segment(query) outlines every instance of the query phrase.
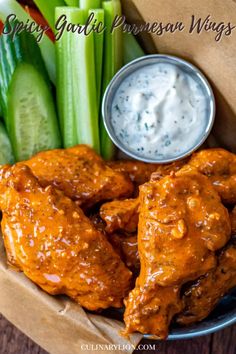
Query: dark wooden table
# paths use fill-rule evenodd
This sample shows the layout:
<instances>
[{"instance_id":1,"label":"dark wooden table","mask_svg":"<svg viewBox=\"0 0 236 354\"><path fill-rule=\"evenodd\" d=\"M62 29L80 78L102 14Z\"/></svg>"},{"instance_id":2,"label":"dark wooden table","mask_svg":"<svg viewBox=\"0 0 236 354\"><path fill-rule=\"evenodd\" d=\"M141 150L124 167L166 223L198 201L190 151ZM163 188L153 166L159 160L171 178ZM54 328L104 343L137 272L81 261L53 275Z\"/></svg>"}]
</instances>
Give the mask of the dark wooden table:
<instances>
[{"instance_id":1,"label":"dark wooden table","mask_svg":"<svg viewBox=\"0 0 236 354\"><path fill-rule=\"evenodd\" d=\"M236 354L236 326L232 326L232 327L212 335L199 338L198 339L174 342L161 342L156 345L156 350L135 351L136 354L152 354L156 353L161 354ZM0 354L48 354L1 316L0 315ZM144 341L141 343L149 343L148 341Z\"/></svg>"}]
</instances>

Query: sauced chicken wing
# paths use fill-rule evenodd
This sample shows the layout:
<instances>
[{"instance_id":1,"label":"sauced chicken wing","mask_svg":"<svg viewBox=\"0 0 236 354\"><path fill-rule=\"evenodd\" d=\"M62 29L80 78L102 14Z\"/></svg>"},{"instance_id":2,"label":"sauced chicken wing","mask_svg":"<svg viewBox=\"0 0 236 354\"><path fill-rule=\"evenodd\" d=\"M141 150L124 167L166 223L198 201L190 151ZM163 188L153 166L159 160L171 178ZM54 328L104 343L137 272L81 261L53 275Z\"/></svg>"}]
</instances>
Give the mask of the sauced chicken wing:
<instances>
[{"instance_id":1,"label":"sauced chicken wing","mask_svg":"<svg viewBox=\"0 0 236 354\"><path fill-rule=\"evenodd\" d=\"M140 263L138 251L138 246L137 235L111 234L113 235L109 235L108 239L111 243L112 244L114 249L120 256L128 268L129 268L133 271L141 269L140 268Z\"/></svg>"},{"instance_id":2,"label":"sauced chicken wing","mask_svg":"<svg viewBox=\"0 0 236 354\"><path fill-rule=\"evenodd\" d=\"M183 305L180 295L181 286L188 281L195 279L214 268L216 263L215 251L223 247L228 240L231 232L229 216L227 210L221 203L218 195L207 178L201 174L193 171L189 171L178 176L173 174L160 180L147 183L140 188L140 208L138 238L138 247L141 264L141 272L136 282L136 286L126 301L126 309L124 317L127 334L137 331L144 333L150 333L164 339L168 334L168 328L172 317L180 311Z\"/></svg>"},{"instance_id":3,"label":"sauced chicken wing","mask_svg":"<svg viewBox=\"0 0 236 354\"><path fill-rule=\"evenodd\" d=\"M140 269L140 263L139 259L138 250L137 235L132 234L124 232L115 233L107 234L105 230L106 229L105 224L98 214L94 214L89 217L91 221L97 230L101 231L107 238L107 239L112 245L116 253L118 253L128 268L135 272Z\"/></svg>"},{"instance_id":4,"label":"sauced chicken wing","mask_svg":"<svg viewBox=\"0 0 236 354\"><path fill-rule=\"evenodd\" d=\"M128 197L132 195L133 191L133 186L131 181L124 174L114 171L106 165L104 161L90 148L84 145L78 145L73 148L40 152L29 160L22 163L30 167L33 173L39 180L40 184L44 187L52 185L58 189L63 191L65 195L76 201L83 208L89 207L101 201L122 197Z\"/></svg>"},{"instance_id":5,"label":"sauced chicken wing","mask_svg":"<svg viewBox=\"0 0 236 354\"><path fill-rule=\"evenodd\" d=\"M125 266L103 234L97 230L74 202L52 186L42 187L27 166L16 165L12 167L3 167L0 173L0 208L3 214L2 223L2 230L9 263L23 271L29 278L50 294L66 294L89 310L103 309L112 306L121 308L123 299L129 290L130 285L131 273Z\"/></svg>"},{"instance_id":6,"label":"sauced chicken wing","mask_svg":"<svg viewBox=\"0 0 236 354\"><path fill-rule=\"evenodd\" d=\"M139 214L139 198L135 199L120 200L114 201L103 204L100 210L100 215L102 220L106 222L106 232L111 233L118 230L122 230L128 232L135 232L137 229Z\"/></svg>"},{"instance_id":7,"label":"sauced chicken wing","mask_svg":"<svg viewBox=\"0 0 236 354\"><path fill-rule=\"evenodd\" d=\"M159 165L155 164L149 164L142 162L138 161L126 160L117 160L119 161L114 161L108 162L108 165L115 171L125 173L128 175L132 182L133 182L138 186L143 184L149 180L152 173L155 172Z\"/></svg>"},{"instance_id":8,"label":"sauced chicken wing","mask_svg":"<svg viewBox=\"0 0 236 354\"><path fill-rule=\"evenodd\" d=\"M207 176L210 180L212 184L219 194L223 202L227 204L232 204L236 203L236 155L223 149L220 148L216 149L211 149L203 150L192 155L192 157L187 165L197 168L198 171Z\"/></svg>"},{"instance_id":9,"label":"sauced chicken wing","mask_svg":"<svg viewBox=\"0 0 236 354\"><path fill-rule=\"evenodd\" d=\"M236 208L235 206L230 214L231 223L232 235L236 235Z\"/></svg>"},{"instance_id":10,"label":"sauced chicken wing","mask_svg":"<svg viewBox=\"0 0 236 354\"><path fill-rule=\"evenodd\" d=\"M135 232L138 226L139 210L139 201L138 197L134 199L118 200L114 201L103 204L100 210L100 214L101 218L105 221L107 226L105 230L109 233L113 233L114 231L121 230L127 232ZM184 164L186 160L181 160L183 161L178 161L171 164L162 165L152 164L146 164L141 162L133 161L118 161L110 163L110 166L116 170L128 173L132 181L134 181L138 186L150 180L159 180L165 176L167 176L173 171L179 171Z\"/></svg>"},{"instance_id":11,"label":"sauced chicken wing","mask_svg":"<svg viewBox=\"0 0 236 354\"><path fill-rule=\"evenodd\" d=\"M236 286L236 244L230 245L222 251L219 257L217 267L200 278L185 290L183 298L185 306L184 310L177 318L177 323L184 325L188 325L202 320L207 317L217 304L222 297L231 289Z\"/></svg>"},{"instance_id":12,"label":"sauced chicken wing","mask_svg":"<svg viewBox=\"0 0 236 354\"><path fill-rule=\"evenodd\" d=\"M138 186L143 184L149 181L151 176L154 172L159 175L160 178L169 175L171 171L177 171L183 166L185 162L184 160L175 162L170 164L150 164L138 161L126 160L121 160L117 161L113 161L108 164L113 170L126 173L134 183Z\"/></svg>"}]
</instances>

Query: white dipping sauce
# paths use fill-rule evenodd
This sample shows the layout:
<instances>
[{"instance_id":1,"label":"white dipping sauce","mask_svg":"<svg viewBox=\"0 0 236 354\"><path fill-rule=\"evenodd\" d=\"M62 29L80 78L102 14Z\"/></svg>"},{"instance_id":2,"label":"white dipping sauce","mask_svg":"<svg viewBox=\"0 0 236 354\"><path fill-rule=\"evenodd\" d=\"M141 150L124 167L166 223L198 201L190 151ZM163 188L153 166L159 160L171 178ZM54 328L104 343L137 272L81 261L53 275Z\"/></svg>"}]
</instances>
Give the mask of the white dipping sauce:
<instances>
[{"instance_id":1,"label":"white dipping sauce","mask_svg":"<svg viewBox=\"0 0 236 354\"><path fill-rule=\"evenodd\" d=\"M112 104L111 117L111 123L116 136L128 150L140 156L156 159L167 159L177 157L191 149L199 140L204 134L209 116L207 100L205 96L201 85L192 77L176 66L171 64L158 63L142 67L131 74L122 82L114 96Z\"/></svg>"}]
</instances>

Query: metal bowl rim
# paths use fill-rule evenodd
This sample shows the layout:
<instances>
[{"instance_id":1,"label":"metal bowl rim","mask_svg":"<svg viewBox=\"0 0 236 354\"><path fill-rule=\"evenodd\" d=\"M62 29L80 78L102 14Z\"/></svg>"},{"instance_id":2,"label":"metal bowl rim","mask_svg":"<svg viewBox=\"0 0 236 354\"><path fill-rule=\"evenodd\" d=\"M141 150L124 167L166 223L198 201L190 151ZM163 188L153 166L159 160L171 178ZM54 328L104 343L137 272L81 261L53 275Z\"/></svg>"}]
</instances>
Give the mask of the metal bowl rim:
<instances>
[{"instance_id":1,"label":"metal bowl rim","mask_svg":"<svg viewBox=\"0 0 236 354\"><path fill-rule=\"evenodd\" d=\"M102 106L102 112L103 122L107 132L110 138L117 147L126 154L133 158L144 162L153 163L168 163L180 160L190 155L200 147L205 141L209 135L212 129L215 120L216 106L215 99L213 91L209 82L205 76L197 67L185 60L175 56L163 54L154 54L150 55L146 55L132 61L121 68L113 78L106 89L103 97ZM180 65L191 70L194 75L199 77L203 85L208 93L208 98L210 110L209 118L208 119L208 123L204 132L197 143L193 147L187 151L175 157L166 159L156 159L143 157L129 150L126 146L121 143L112 131L110 127L110 115L107 114L107 110L113 99L113 95L112 92L118 81L125 73L129 74L134 71L134 67L139 68L139 64L143 62L147 62L142 66L149 65L148 62L152 62L154 60L152 59L163 60L169 63Z\"/></svg>"}]
</instances>

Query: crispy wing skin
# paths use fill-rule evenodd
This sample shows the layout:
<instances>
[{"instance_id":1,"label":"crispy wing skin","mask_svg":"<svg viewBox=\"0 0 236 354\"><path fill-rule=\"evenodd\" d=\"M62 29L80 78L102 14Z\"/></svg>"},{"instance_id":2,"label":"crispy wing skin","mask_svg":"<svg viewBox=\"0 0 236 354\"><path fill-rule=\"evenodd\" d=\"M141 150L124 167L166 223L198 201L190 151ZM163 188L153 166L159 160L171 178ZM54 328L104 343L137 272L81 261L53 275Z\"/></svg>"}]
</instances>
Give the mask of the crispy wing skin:
<instances>
[{"instance_id":1,"label":"crispy wing skin","mask_svg":"<svg viewBox=\"0 0 236 354\"><path fill-rule=\"evenodd\" d=\"M201 174L193 171L189 171L178 176L173 174L160 180L147 183L140 188L140 210L138 236L138 247L141 264L141 271L134 290L130 293L126 303L126 309L124 317L126 325L126 334L136 331L144 333L150 333L161 338L166 338L168 334L168 327L173 316L180 311L183 305L180 296L181 286L188 281L195 279L214 268L216 263L215 251L224 246L229 239L231 230L229 217L227 209L222 205L218 195L207 178Z\"/></svg>"},{"instance_id":2,"label":"crispy wing skin","mask_svg":"<svg viewBox=\"0 0 236 354\"><path fill-rule=\"evenodd\" d=\"M236 208L235 206L230 214L231 223L232 235L236 235Z\"/></svg>"},{"instance_id":3,"label":"crispy wing skin","mask_svg":"<svg viewBox=\"0 0 236 354\"><path fill-rule=\"evenodd\" d=\"M78 206L61 192L56 190L53 186L42 187L27 166L17 165L12 167L4 167L0 173L0 208L3 214L2 225L2 230L9 263L23 271L26 276L50 294L66 294L89 310L96 310L111 307L121 307L124 296L129 292L131 273L125 266L103 234L96 229Z\"/></svg>"},{"instance_id":4,"label":"crispy wing skin","mask_svg":"<svg viewBox=\"0 0 236 354\"><path fill-rule=\"evenodd\" d=\"M169 176L171 173L176 172L177 172L187 163L188 159L184 159L179 161L178 161L168 164L159 164L157 167L155 172L151 175L150 179L153 180L157 181L164 177Z\"/></svg>"},{"instance_id":5,"label":"crispy wing skin","mask_svg":"<svg viewBox=\"0 0 236 354\"><path fill-rule=\"evenodd\" d=\"M189 162L188 165L193 167L203 174L207 176L210 180L212 184L219 194L223 202L227 204L232 204L236 203L236 155L223 149L219 148L217 149L211 149L203 150L192 155L192 157Z\"/></svg>"},{"instance_id":6,"label":"crispy wing skin","mask_svg":"<svg viewBox=\"0 0 236 354\"><path fill-rule=\"evenodd\" d=\"M128 175L132 182L133 182L137 185L141 185L148 181L149 181L150 177L153 172L155 172L159 165L155 164L149 164L142 162L138 161L126 160L117 160L119 161L114 161L108 162L108 165L115 171L125 173Z\"/></svg>"},{"instance_id":7,"label":"crispy wing skin","mask_svg":"<svg viewBox=\"0 0 236 354\"><path fill-rule=\"evenodd\" d=\"M106 235L106 230L105 232L106 226L105 222L101 219L101 218L98 212L97 211L94 215L94 213L90 215L89 216L90 221L91 221L95 228L101 232L105 235Z\"/></svg>"},{"instance_id":8,"label":"crispy wing skin","mask_svg":"<svg viewBox=\"0 0 236 354\"><path fill-rule=\"evenodd\" d=\"M123 172L127 174L134 183L138 186L143 184L149 181L153 172L157 173L155 174L159 176L159 179L170 174L171 171L177 172L185 163L185 160L175 162L171 164L150 164L138 161L126 160L121 160L117 161L113 161L108 164L114 170L118 172Z\"/></svg>"},{"instance_id":9,"label":"crispy wing skin","mask_svg":"<svg viewBox=\"0 0 236 354\"><path fill-rule=\"evenodd\" d=\"M111 234L113 235L109 235L108 239L111 243L112 244L114 249L120 256L122 260L123 260L127 267L133 271L141 269L140 268L140 263L138 251L138 246L137 235L129 235L115 234Z\"/></svg>"},{"instance_id":10,"label":"crispy wing skin","mask_svg":"<svg viewBox=\"0 0 236 354\"><path fill-rule=\"evenodd\" d=\"M114 201L103 204L100 209L100 215L102 219L106 224L106 232L110 233L114 233L116 231L120 230L128 232L136 232L138 224L139 214L139 198L135 199L120 200Z\"/></svg>"},{"instance_id":11,"label":"crispy wing skin","mask_svg":"<svg viewBox=\"0 0 236 354\"><path fill-rule=\"evenodd\" d=\"M127 176L119 172L114 171L106 165L104 161L90 148L84 145L79 145L72 148L46 151L38 153L28 161L21 163L30 167L33 173L39 180L40 184L44 187L52 185L58 189L63 191L65 195L78 203L83 208L87 208L92 206L101 201L112 200L110 199L132 196L134 186Z\"/></svg>"},{"instance_id":12,"label":"crispy wing skin","mask_svg":"<svg viewBox=\"0 0 236 354\"><path fill-rule=\"evenodd\" d=\"M222 297L236 285L236 244L230 245L222 251L219 257L217 267L200 278L185 290L183 299L185 307L182 313L177 318L177 322L182 325L188 325L202 320L207 317L217 304Z\"/></svg>"}]
</instances>

